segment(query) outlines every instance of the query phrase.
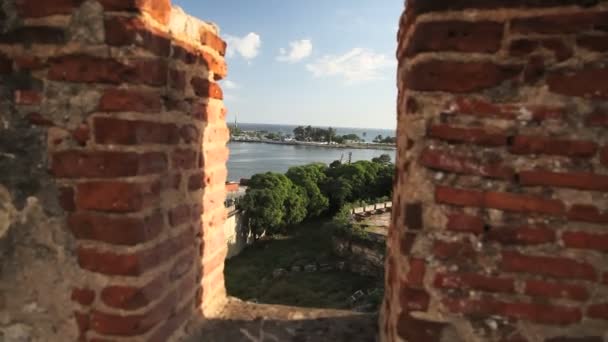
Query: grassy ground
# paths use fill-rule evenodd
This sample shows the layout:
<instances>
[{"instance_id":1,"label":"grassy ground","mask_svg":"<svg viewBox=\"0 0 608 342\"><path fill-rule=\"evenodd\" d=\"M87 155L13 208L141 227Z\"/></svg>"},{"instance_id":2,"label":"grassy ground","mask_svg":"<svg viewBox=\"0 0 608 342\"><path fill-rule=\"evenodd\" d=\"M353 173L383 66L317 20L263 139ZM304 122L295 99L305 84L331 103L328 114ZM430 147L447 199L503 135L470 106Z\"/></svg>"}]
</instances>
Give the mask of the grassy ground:
<instances>
[{"instance_id":1,"label":"grassy ground","mask_svg":"<svg viewBox=\"0 0 608 342\"><path fill-rule=\"evenodd\" d=\"M271 240L260 241L254 246L248 248L239 255L227 261L225 271L226 285L229 295L248 300L256 299L259 303L294 305L306 307L349 308L348 298L357 290L368 290L381 286L383 280L342 271L316 272L312 273L292 272L285 276L273 279L273 270L280 268L288 268L294 264L303 265L314 263L334 263L339 260L332 252L330 236L323 221L316 221L303 224L295 228L293 235L277 237Z\"/></svg>"}]
</instances>

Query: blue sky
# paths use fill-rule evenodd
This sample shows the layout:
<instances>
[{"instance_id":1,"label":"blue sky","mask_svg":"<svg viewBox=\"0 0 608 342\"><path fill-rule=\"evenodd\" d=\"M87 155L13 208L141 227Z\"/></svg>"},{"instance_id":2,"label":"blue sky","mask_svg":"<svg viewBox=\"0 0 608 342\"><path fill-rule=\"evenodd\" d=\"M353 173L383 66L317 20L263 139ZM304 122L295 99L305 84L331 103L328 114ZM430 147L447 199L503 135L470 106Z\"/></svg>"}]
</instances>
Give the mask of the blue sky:
<instances>
[{"instance_id":1,"label":"blue sky","mask_svg":"<svg viewBox=\"0 0 608 342\"><path fill-rule=\"evenodd\" d=\"M228 62L229 74L223 85L229 121L234 121L237 114L239 122L279 124L307 124L319 126L381 128L395 129L396 123L396 64L395 60L396 38L399 17L403 9L403 0L173 0L174 4L180 6L188 13L201 19L218 24L223 38L229 42Z\"/></svg>"}]
</instances>

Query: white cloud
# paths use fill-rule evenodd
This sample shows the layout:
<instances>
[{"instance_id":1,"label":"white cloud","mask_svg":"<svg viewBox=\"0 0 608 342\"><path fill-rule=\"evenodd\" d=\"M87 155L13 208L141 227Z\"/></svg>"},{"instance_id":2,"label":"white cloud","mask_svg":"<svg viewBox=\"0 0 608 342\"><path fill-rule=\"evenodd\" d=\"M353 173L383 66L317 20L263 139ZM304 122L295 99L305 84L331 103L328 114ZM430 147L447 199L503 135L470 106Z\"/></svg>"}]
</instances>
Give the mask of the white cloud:
<instances>
[{"instance_id":1,"label":"white cloud","mask_svg":"<svg viewBox=\"0 0 608 342\"><path fill-rule=\"evenodd\" d=\"M278 61L284 62L295 63L304 59L310 56L313 50L313 46L311 40L307 39L302 39L304 40L294 41L289 43L290 47L289 51L283 48L280 49L280 54L277 58Z\"/></svg>"},{"instance_id":2,"label":"white cloud","mask_svg":"<svg viewBox=\"0 0 608 342\"><path fill-rule=\"evenodd\" d=\"M360 48L355 48L350 51L342 55L326 55L312 63L307 65L307 69L316 77L329 77L333 76L342 77L349 84L384 78L382 71L393 66L397 63L383 54L378 54L368 49Z\"/></svg>"},{"instance_id":3,"label":"white cloud","mask_svg":"<svg viewBox=\"0 0 608 342\"><path fill-rule=\"evenodd\" d=\"M236 83L230 80L226 80L222 82L225 89L238 89L239 87L240 86Z\"/></svg>"},{"instance_id":4,"label":"white cloud","mask_svg":"<svg viewBox=\"0 0 608 342\"><path fill-rule=\"evenodd\" d=\"M252 32L242 37L238 37L230 35L226 35L225 38L228 45L227 54L228 57L232 57L237 54L246 60L250 60L254 58L259 54L259 50L261 46L261 37L256 33Z\"/></svg>"}]
</instances>

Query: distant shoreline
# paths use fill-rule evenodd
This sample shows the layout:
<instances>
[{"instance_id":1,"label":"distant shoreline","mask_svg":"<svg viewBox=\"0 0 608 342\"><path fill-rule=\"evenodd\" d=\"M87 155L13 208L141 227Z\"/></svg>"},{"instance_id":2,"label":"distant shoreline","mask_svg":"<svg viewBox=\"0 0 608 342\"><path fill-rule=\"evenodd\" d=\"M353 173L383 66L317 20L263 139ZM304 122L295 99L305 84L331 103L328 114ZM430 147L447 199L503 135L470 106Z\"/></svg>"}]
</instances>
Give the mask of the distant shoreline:
<instances>
[{"instance_id":1,"label":"distant shoreline","mask_svg":"<svg viewBox=\"0 0 608 342\"><path fill-rule=\"evenodd\" d=\"M301 146L318 147L336 149L360 149L379 150L383 150L392 151L396 150L396 146L389 145L373 144L361 143L363 144L328 144L313 142L291 141L258 140L256 139L243 139L235 140L231 139L230 142L243 143L261 143L265 144L286 145Z\"/></svg>"}]
</instances>

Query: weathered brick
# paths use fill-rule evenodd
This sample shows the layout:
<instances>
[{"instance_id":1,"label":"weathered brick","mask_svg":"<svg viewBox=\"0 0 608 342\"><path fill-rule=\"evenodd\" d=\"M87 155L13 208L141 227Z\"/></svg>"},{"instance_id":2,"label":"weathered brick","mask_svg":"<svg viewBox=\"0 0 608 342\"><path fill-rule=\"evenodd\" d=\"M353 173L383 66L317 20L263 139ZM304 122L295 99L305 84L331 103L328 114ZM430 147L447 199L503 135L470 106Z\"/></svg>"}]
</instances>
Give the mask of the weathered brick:
<instances>
[{"instance_id":1,"label":"weathered brick","mask_svg":"<svg viewBox=\"0 0 608 342\"><path fill-rule=\"evenodd\" d=\"M0 54L0 74L4 75L7 74L11 73L13 70L13 61L2 54Z\"/></svg>"},{"instance_id":2,"label":"weathered brick","mask_svg":"<svg viewBox=\"0 0 608 342\"><path fill-rule=\"evenodd\" d=\"M213 72L213 76L214 80L218 81L226 77L228 72L227 64L223 58L219 58L203 50L201 53L200 63L198 64L202 65L207 69Z\"/></svg>"},{"instance_id":3,"label":"weathered brick","mask_svg":"<svg viewBox=\"0 0 608 342\"><path fill-rule=\"evenodd\" d=\"M82 312L74 311L74 314L77 327L80 334L81 339L84 339L84 334L89 330L90 326L90 317L89 315Z\"/></svg>"},{"instance_id":4,"label":"weathered brick","mask_svg":"<svg viewBox=\"0 0 608 342\"><path fill-rule=\"evenodd\" d=\"M71 296L71 300L76 302L84 306L88 306L92 304L95 299L96 294L93 290L84 288L73 288L72 291Z\"/></svg>"},{"instance_id":5,"label":"weathered brick","mask_svg":"<svg viewBox=\"0 0 608 342\"><path fill-rule=\"evenodd\" d=\"M186 87L186 76L185 72L173 69L172 68L169 72L169 83L172 88L179 91L184 91Z\"/></svg>"},{"instance_id":6,"label":"weathered brick","mask_svg":"<svg viewBox=\"0 0 608 342\"><path fill-rule=\"evenodd\" d=\"M498 86L505 81L512 79L519 75L522 70L522 65L502 65L487 61L471 62L462 62L435 60L429 60L414 64L405 77L405 81L410 89L422 91L443 91L457 93L466 93L491 88Z\"/></svg>"},{"instance_id":7,"label":"weathered brick","mask_svg":"<svg viewBox=\"0 0 608 342\"><path fill-rule=\"evenodd\" d=\"M549 282L542 280L535 280L527 280L525 284L525 294L529 296L568 299L581 301L585 301L589 298L589 294L586 288L581 285Z\"/></svg>"},{"instance_id":8,"label":"weathered brick","mask_svg":"<svg viewBox=\"0 0 608 342\"><path fill-rule=\"evenodd\" d=\"M136 277L140 276L166 262L178 252L195 245L194 235L191 229L188 229L178 235L161 242L147 249L136 252L125 252L121 254L116 252L108 251L101 251L93 248L83 247L79 247L77 251L78 261L81 268L94 272L109 275Z\"/></svg>"},{"instance_id":9,"label":"weathered brick","mask_svg":"<svg viewBox=\"0 0 608 342\"><path fill-rule=\"evenodd\" d=\"M448 219L446 228L451 231L458 232L467 233L480 234L484 232L484 222L481 218L474 216L461 213L453 213L448 215Z\"/></svg>"},{"instance_id":10,"label":"weathered brick","mask_svg":"<svg viewBox=\"0 0 608 342\"><path fill-rule=\"evenodd\" d=\"M199 56L199 52L193 50L187 46L178 45L174 43L172 47L172 58L179 60L186 64L190 65L195 64Z\"/></svg>"},{"instance_id":11,"label":"weathered brick","mask_svg":"<svg viewBox=\"0 0 608 342\"><path fill-rule=\"evenodd\" d=\"M48 73L49 80L72 82L120 84L132 75L132 68L121 63L113 59L89 56L85 55L70 55L66 56L56 57L49 60L50 67Z\"/></svg>"},{"instance_id":12,"label":"weathered brick","mask_svg":"<svg viewBox=\"0 0 608 342\"><path fill-rule=\"evenodd\" d=\"M402 287L400 293L400 300L403 310L408 311L427 311L430 301L430 297L426 291L419 289L415 289L406 287Z\"/></svg>"},{"instance_id":13,"label":"weathered brick","mask_svg":"<svg viewBox=\"0 0 608 342\"><path fill-rule=\"evenodd\" d=\"M95 141L99 144L134 145L143 144L168 144L172 145L179 143L179 129L174 123L164 123L141 121L134 121L110 118L98 117L94 119L95 135Z\"/></svg>"},{"instance_id":14,"label":"weathered brick","mask_svg":"<svg viewBox=\"0 0 608 342\"><path fill-rule=\"evenodd\" d=\"M162 214L157 212L145 218L139 217L108 216L106 215L87 212L77 212L68 217L68 226L77 239L90 240L99 241L115 245L123 245L134 246L151 240L157 237L162 230L164 225Z\"/></svg>"},{"instance_id":15,"label":"weathered brick","mask_svg":"<svg viewBox=\"0 0 608 342\"><path fill-rule=\"evenodd\" d=\"M75 200L75 196L74 189L71 187L61 187L59 190L59 202L62 208L66 211L71 212L75 210L76 209Z\"/></svg>"},{"instance_id":16,"label":"weathered brick","mask_svg":"<svg viewBox=\"0 0 608 342\"><path fill-rule=\"evenodd\" d=\"M608 320L608 303L604 303L606 304L597 304L589 306L587 312L587 316L591 318L606 320Z\"/></svg>"},{"instance_id":17,"label":"weathered brick","mask_svg":"<svg viewBox=\"0 0 608 342\"><path fill-rule=\"evenodd\" d=\"M573 50L565 44L563 40L552 38L546 39L520 39L512 41L509 47L509 52L511 56L524 57L529 55L541 48L551 51L554 55L557 61L563 61L573 56Z\"/></svg>"},{"instance_id":18,"label":"weathered brick","mask_svg":"<svg viewBox=\"0 0 608 342\"><path fill-rule=\"evenodd\" d=\"M482 207L484 204L484 192L465 190L447 187L437 187L435 193L435 200L440 203L462 206Z\"/></svg>"},{"instance_id":19,"label":"weathered brick","mask_svg":"<svg viewBox=\"0 0 608 342\"><path fill-rule=\"evenodd\" d=\"M522 185L527 186L537 186L564 187L578 189L582 190L601 191L605 192L608 191L608 176L599 175L597 174L577 172L565 173L559 173L537 170L539 171L524 171L519 173L519 180Z\"/></svg>"},{"instance_id":20,"label":"weathered brick","mask_svg":"<svg viewBox=\"0 0 608 342\"><path fill-rule=\"evenodd\" d=\"M98 110L104 112L131 112L154 113L159 113L162 109L161 95L156 92L131 90L129 89L117 89L111 88L105 90L103 95L100 101Z\"/></svg>"},{"instance_id":21,"label":"weathered brick","mask_svg":"<svg viewBox=\"0 0 608 342\"><path fill-rule=\"evenodd\" d=\"M578 6L585 7L590 4L576 0L511 0L507 1L501 0L453 0L449 2L441 1L415 0L410 0L408 6L416 15L429 12L442 11L455 11L469 9L490 9L513 8L519 8L523 9L532 8L546 8L560 6Z\"/></svg>"},{"instance_id":22,"label":"weathered brick","mask_svg":"<svg viewBox=\"0 0 608 342\"><path fill-rule=\"evenodd\" d=\"M197 191L203 188L203 174L201 173L197 173L189 177L188 184L188 190L191 191Z\"/></svg>"},{"instance_id":23,"label":"weathered brick","mask_svg":"<svg viewBox=\"0 0 608 342\"><path fill-rule=\"evenodd\" d=\"M437 170L462 174L478 175L484 177L509 180L513 179L514 173L513 169L498 162L489 162L485 163L475 158L467 157L450 151L438 150L434 150L427 148L420 153L420 163L429 168Z\"/></svg>"},{"instance_id":24,"label":"weathered brick","mask_svg":"<svg viewBox=\"0 0 608 342\"><path fill-rule=\"evenodd\" d=\"M442 302L451 312L485 316L492 315L497 315L515 319L526 320L538 323L553 325L570 325L580 322L582 318L581 308L544 304L499 301L491 299L485 299L477 300L467 299L459 300L447 299Z\"/></svg>"},{"instance_id":25,"label":"weathered brick","mask_svg":"<svg viewBox=\"0 0 608 342\"><path fill-rule=\"evenodd\" d=\"M599 111L592 113L586 118L585 122L587 126L592 128L601 127L608 127L608 113L601 113Z\"/></svg>"},{"instance_id":26,"label":"weathered brick","mask_svg":"<svg viewBox=\"0 0 608 342\"><path fill-rule=\"evenodd\" d=\"M167 159L164 153L149 153L139 154L132 152L90 151L65 151L53 154L52 161L52 172L55 177L64 178L105 178L126 177L165 172L167 169Z\"/></svg>"},{"instance_id":27,"label":"weathered brick","mask_svg":"<svg viewBox=\"0 0 608 342\"><path fill-rule=\"evenodd\" d=\"M515 154L538 154L557 155L571 157L577 157L586 158L591 157L596 154L598 148L597 144L591 141L554 139L548 137L526 136L517 136L513 138L509 151Z\"/></svg>"},{"instance_id":28,"label":"weathered brick","mask_svg":"<svg viewBox=\"0 0 608 342\"><path fill-rule=\"evenodd\" d=\"M180 135L182 139L183 142L187 144L200 142L199 141L200 137L200 134L198 128L194 125L185 125L180 128Z\"/></svg>"},{"instance_id":29,"label":"weathered brick","mask_svg":"<svg viewBox=\"0 0 608 342\"><path fill-rule=\"evenodd\" d=\"M417 234L413 233L406 232L400 242L400 245L401 253L405 255L409 255L410 254L414 244L416 240Z\"/></svg>"},{"instance_id":30,"label":"weathered brick","mask_svg":"<svg viewBox=\"0 0 608 342\"><path fill-rule=\"evenodd\" d=\"M553 72L547 76L547 84L552 92L564 95L575 96L596 99L608 99L608 82L604 82L608 77L608 68L600 67L587 66L577 70L565 70Z\"/></svg>"},{"instance_id":31,"label":"weathered brick","mask_svg":"<svg viewBox=\"0 0 608 342\"><path fill-rule=\"evenodd\" d=\"M402 311L398 318L397 329L399 336L407 341L441 342L444 331L450 328L449 324L413 318L408 312Z\"/></svg>"},{"instance_id":32,"label":"weathered brick","mask_svg":"<svg viewBox=\"0 0 608 342\"><path fill-rule=\"evenodd\" d=\"M169 217L169 223L173 226L177 226L191 221L190 210L190 205L186 204L181 205L176 207L170 210L168 215Z\"/></svg>"},{"instance_id":33,"label":"weathered brick","mask_svg":"<svg viewBox=\"0 0 608 342\"><path fill-rule=\"evenodd\" d=\"M20 105L35 105L40 104L42 100L42 96L39 92L30 90L16 90L14 94L14 98L15 104Z\"/></svg>"},{"instance_id":34,"label":"weathered brick","mask_svg":"<svg viewBox=\"0 0 608 342\"><path fill-rule=\"evenodd\" d=\"M608 167L608 146L604 146L606 147L603 147L600 153L600 160L603 166Z\"/></svg>"},{"instance_id":35,"label":"weathered brick","mask_svg":"<svg viewBox=\"0 0 608 342\"><path fill-rule=\"evenodd\" d=\"M160 59L140 59L131 61L133 71L129 80L134 83L139 83L157 87L161 86L165 86L168 84L169 72L167 61Z\"/></svg>"},{"instance_id":36,"label":"weathered brick","mask_svg":"<svg viewBox=\"0 0 608 342\"><path fill-rule=\"evenodd\" d=\"M32 18L43 17L52 15L69 14L85 0L61 0L42 2L35 0L18 0L15 2L18 13L21 17Z\"/></svg>"},{"instance_id":37,"label":"weathered brick","mask_svg":"<svg viewBox=\"0 0 608 342\"><path fill-rule=\"evenodd\" d=\"M76 205L78 209L85 210L93 210L113 212L134 212L142 209L159 200L160 190L160 183L156 182L148 183L131 183L115 181L99 181L95 182L81 183L77 185Z\"/></svg>"},{"instance_id":38,"label":"weathered brick","mask_svg":"<svg viewBox=\"0 0 608 342\"><path fill-rule=\"evenodd\" d=\"M555 106L535 105L516 103L497 103L489 102L480 98L460 97L449 105L449 110L455 113L476 116L482 118L495 118L511 120L518 120L527 121L532 120L541 121L549 119L560 119L563 115L563 108Z\"/></svg>"},{"instance_id":39,"label":"weathered brick","mask_svg":"<svg viewBox=\"0 0 608 342\"><path fill-rule=\"evenodd\" d=\"M449 260L456 261L462 260L469 261L473 261L476 255L476 253L470 243L458 241L459 242L447 242L439 240L434 242L432 251L433 255L439 259Z\"/></svg>"},{"instance_id":40,"label":"weathered brick","mask_svg":"<svg viewBox=\"0 0 608 342\"><path fill-rule=\"evenodd\" d=\"M588 35L583 35L577 38L577 42L578 46L591 51L600 52L608 52L608 35L596 35L586 34Z\"/></svg>"},{"instance_id":41,"label":"weathered brick","mask_svg":"<svg viewBox=\"0 0 608 342\"><path fill-rule=\"evenodd\" d=\"M89 140L90 138L90 129L88 125L86 124L81 124L75 129L70 132L73 139L76 142L81 146L85 146Z\"/></svg>"},{"instance_id":42,"label":"weathered brick","mask_svg":"<svg viewBox=\"0 0 608 342\"><path fill-rule=\"evenodd\" d=\"M172 152L172 168L176 170L190 170L198 167L199 153L196 151L188 149L178 149Z\"/></svg>"},{"instance_id":43,"label":"weathered brick","mask_svg":"<svg viewBox=\"0 0 608 342\"><path fill-rule=\"evenodd\" d=\"M521 254L516 252L511 252L507 251L502 253L502 260L500 266L502 270L507 272L526 273L549 276L558 278L573 279L580 279L593 281L597 280L598 275L594 267L585 261L579 261L562 257L533 256Z\"/></svg>"},{"instance_id":44,"label":"weathered brick","mask_svg":"<svg viewBox=\"0 0 608 342\"><path fill-rule=\"evenodd\" d=\"M22 26L0 34L0 44L62 44L66 42L66 37L64 29L56 27L42 26Z\"/></svg>"},{"instance_id":45,"label":"weathered brick","mask_svg":"<svg viewBox=\"0 0 608 342\"><path fill-rule=\"evenodd\" d=\"M106 40L107 44L113 46L129 46L133 45L149 51L161 57L169 57L171 50L171 41L167 36L148 27L138 18L118 17L110 17L105 20Z\"/></svg>"},{"instance_id":46,"label":"weathered brick","mask_svg":"<svg viewBox=\"0 0 608 342\"><path fill-rule=\"evenodd\" d=\"M439 273L435 275L433 285L437 288L471 290L476 290L488 292L492 292L515 293L515 281L511 278L505 278L468 273Z\"/></svg>"},{"instance_id":47,"label":"weathered brick","mask_svg":"<svg viewBox=\"0 0 608 342\"><path fill-rule=\"evenodd\" d=\"M571 336L560 336L551 338L545 340L545 342L603 342L604 338L600 336L575 336L577 337Z\"/></svg>"},{"instance_id":48,"label":"weathered brick","mask_svg":"<svg viewBox=\"0 0 608 342\"><path fill-rule=\"evenodd\" d=\"M171 0L98 0L103 5L105 10L110 11L146 12L159 22L166 25L169 21L171 12Z\"/></svg>"},{"instance_id":49,"label":"weathered brick","mask_svg":"<svg viewBox=\"0 0 608 342\"><path fill-rule=\"evenodd\" d=\"M433 138L443 140L454 143L465 143L476 144L484 146L502 146L507 144L507 136L499 132L492 132L477 128L465 128L457 127L441 124L437 124L429 127L427 134L430 138Z\"/></svg>"},{"instance_id":50,"label":"weathered brick","mask_svg":"<svg viewBox=\"0 0 608 342\"><path fill-rule=\"evenodd\" d=\"M32 112L27 115L26 118L29 123L33 125L40 126L53 126L55 125L53 121L42 116L40 113L36 112Z\"/></svg>"},{"instance_id":51,"label":"weathered brick","mask_svg":"<svg viewBox=\"0 0 608 342\"><path fill-rule=\"evenodd\" d=\"M219 37L214 33L207 30L201 32L200 40L202 45L208 46L218 52L221 56L225 55L227 44Z\"/></svg>"},{"instance_id":52,"label":"weathered brick","mask_svg":"<svg viewBox=\"0 0 608 342\"><path fill-rule=\"evenodd\" d=\"M608 212L601 213L597 207L590 205L578 205L574 204L569 210L567 215L570 220L577 221L589 222L594 223L608 223Z\"/></svg>"},{"instance_id":53,"label":"weathered brick","mask_svg":"<svg viewBox=\"0 0 608 342\"><path fill-rule=\"evenodd\" d=\"M520 226L515 228L507 227L491 227L489 232L487 232L483 237L489 241L499 242L504 245L535 245L556 242L556 235L555 231L545 226Z\"/></svg>"},{"instance_id":54,"label":"weathered brick","mask_svg":"<svg viewBox=\"0 0 608 342\"><path fill-rule=\"evenodd\" d=\"M426 272L426 262L424 259L410 258L409 263L409 269L406 277L408 286L414 288L422 288L425 274Z\"/></svg>"},{"instance_id":55,"label":"weathered brick","mask_svg":"<svg viewBox=\"0 0 608 342\"><path fill-rule=\"evenodd\" d=\"M562 34L583 32L588 30L601 29L608 20L608 12L578 12L580 13L546 15L523 18L515 19L511 22L511 29L513 33L526 34L540 33L541 34Z\"/></svg>"},{"instance_id":56,"label":"weathered brick","mask_svg":"<svg viewBox=\"0 0 608 342\"><path fill-rule=\"evenodd\" d=\"M423 228L423 209L421 203L408 203L405 207L405 223L408 229L413 230L419 230Z\"/></svg>"},{"instance_id":57,"label":"weathered brick","mask_svg":"<svg viewBox=\"0 0 608 342\"><path fill-rule=\"evenodd\" d=\"M190 81L196 95L201 97L205 97L219 99L223 99L223 94L222 90L218 84L214 82L209 81L199 77L195 77Z\"/></svg>"},{"instance_id":58,"label":"weathered brick","mask_svg":"<svg viewBox=\"0 0 608 342\"><path fill-rule=\"evenodd\" d=\"M408 44L407 56L411 56L422 52L445 51L451 51L473 53L494 53L499 50L504 30L504 23L489 21L478 21L472 22L451 20L449 21L443 21L423 22L418 24Z\"/></svg>"},{"instance_id":59,"label":"weathered brick","mask_svg":"<svg viewBox=\"0 0 608 342\"><path fill-rule=\"evenodd\" d=\"M562 239L566 247L580 249L585 249L594 250L602 252L608 252L608 234L595 234L583 232L564 232L562 235Z\"/></svg>"},{"instance_id":60,"label":"weathered brick","mask_svg":"<svg viewBox=\"0 0 608 342\"><path fill-rule=\"evenodd\" d=\"M164 272L146 284L140 287L120 285L113 285L106 287L101 291L100 296L101 300L107 305L114 308L129 310L136 310L145 307L161 296L168 287L169 281L168 273Z\"/></svg>"}]
</instances>

